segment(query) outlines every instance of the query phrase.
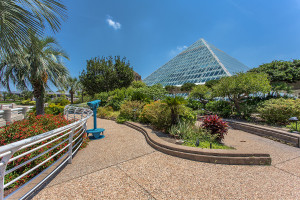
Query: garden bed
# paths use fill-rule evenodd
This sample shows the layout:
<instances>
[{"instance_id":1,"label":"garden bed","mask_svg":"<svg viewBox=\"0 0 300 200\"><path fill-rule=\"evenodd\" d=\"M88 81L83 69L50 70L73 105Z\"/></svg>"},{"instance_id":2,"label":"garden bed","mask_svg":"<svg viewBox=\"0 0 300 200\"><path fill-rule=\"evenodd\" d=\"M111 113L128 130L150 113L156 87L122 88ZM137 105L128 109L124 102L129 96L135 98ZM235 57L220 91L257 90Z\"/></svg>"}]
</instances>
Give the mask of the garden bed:
<instances>
[{"instance_id":1,"label":"garden bed","mask_svg":"<svg viewBox=\"0 0 300 200\"><path fill-rule=\"evenodd\" d=\"M148 126L137 123L131 122L125 122L124 124L143 133L148 144L157 150L170 155L182 158L196 161L212 163L219 164L246 165L271 165L271 160L270 155L265 153L254 153L235 150L223 149L204 149L174 144L166 141L164 137L159 137L156 132Z\"/></svg>"}]
</instances>

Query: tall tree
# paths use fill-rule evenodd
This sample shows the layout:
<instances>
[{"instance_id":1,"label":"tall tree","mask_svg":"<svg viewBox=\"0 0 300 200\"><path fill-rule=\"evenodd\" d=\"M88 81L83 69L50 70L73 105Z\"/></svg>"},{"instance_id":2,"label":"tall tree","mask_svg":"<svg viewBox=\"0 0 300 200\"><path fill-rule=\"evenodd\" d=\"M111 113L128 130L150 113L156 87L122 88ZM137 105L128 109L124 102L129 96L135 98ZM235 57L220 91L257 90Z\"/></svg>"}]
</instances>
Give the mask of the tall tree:
<instances>
[{"instance_id":1,"label":"tall tree","mask_svg":"<svg viewBox=\"0 0 300 200\"><path fill-rule=\"evenodd\" d=\"M268 93L271 89L271 87L270 82L268 78L268 75L264 73L253 73L250 72L246 73L239 73L233 76L229 77L224 77L220 79L220 80L213 88L214 95L217 97L226 97L231 101L232 101L235 107L238 114L240 114L240 104L252 94L263 93L261 94Z\"/></svg>"},{"instance_id":2,"label":"tall tree","mask_svg":"<svg viewBox=\"0 0 300 200\"><path fill-rule=\"evenodd\" d=\"M187 82L189 83L185 83L181 86L180 90L181 88L181 91L185 91L189 93L196 85L193 83L191 83Z\"/></svg>"},{"instance_id":3,"label":"tall tree","mask_svg":"<svg viewBox=\"0 0 300 200\"><path fill-rule=\"evenodd\" d=\"M192 100L193 99L200 101L204 106L211 98L212 100L212 90L208 87L205 85L198 85L194 87L191 92L189 96Z\"/></svg>"},{"instance_id":4,"label":"tall tree","mask_svg":"<svg viewBox=\"0 0 300 200\"><path fill-rule=\"evenodd\" d=\"M300 60L284 61L279 61L275 60L270 63L263 64L256 68L249 70L249 72L264 73L268 74L269 77L271 82L272 89L272 93L269 93L273 96L274 94L279 95L280 91L285 91L288 93L290 93L292 89L289 83L294 83L292 82L300 81Z\"/></svg>"},{"instance_id":5,"label":"tall tree","mask_svg":"<svg viewBox=\"0 0 300 200\"><path fill-rule=\"evenodd\" d=\"M256 68L251 69L249 72L264 73L268 74L270 79L271 83L280 82L287 82L292 83L290 82L300 81L300 60L286 61L279 61L275 60L270 63L263 64Z\"/></svg>"},{"instance_id":6,"label":"tall tree","mask_svg":"<svg viewBox=\"0 0 300 200\"><path fill-rule=\"evenodd\" d=\"M104 57L100 58L98 57L87 60L87 66L86 70L83 70L80 76L80 81L83 85L84 89L89 95L93 95L97 93L111 91L118 88L127 87L132 83L134 79L134 75L132 67L130 67L130 63L127 61L125 57L122 59L118 56L114 57Z\"/></svg>"},{"instance_id":7,"label":"tall tree","mask_svg":"<svg viewBox=\"0 0 300 200\"><path fill-rule=\"evenodd\" d=\"M23 90L28 88L33 89L34 96L36 100L36 115L44 114L44 104L45 90L49 88L48 83L51 82L54 86L58 87L62 87L65 82L66 78L69 74L67 69L62 62L62 58L69 58L66 54L60 47L54 38L50 37L40 38L36 34L32 33L30 37L30 43L22 49L22 54L24 59L19 60L17 56L12 57L8 56L1 60L0 67L0 80L2 85L7 88L8 91L10 91L10 83L13 83L18 89Z\"/></svg>"},{"instance_id":8,"label":"tall tree","mask_svg":"<svg viewBox=\"0 0 300 200\"><path fill-rule=\"evenodd\" d=\"M166 85L165 88L165 90L169 92L169 93L174 95L176 93L178 93L176 92L180 89L176 86L172 85Z\"/></svg>"},{"instance_id":9,"label":"tall tree","mask_svg":"<svg viewBox=\"0 0 300 200\"><path fill-rule=\"evenodd\" d=\"M67 80L67 87L66 87L70 94L71 98L71 104L73 104L73 98L75 93L80 87L78 79L75 77L76 78L69 77Z\"/></svg>"},{"instance_id":10,"label":"tall tree","mask_svg":"<svg viewBox=\"0 0 300 200\"><path fill-rule=\"evenodd\" d=\"M31 41L30 35L27 30L32 30L41 36L46 25L49 25L53 32L57 32L60 28L61 24L61 21L67 19L66 11L66 7L57 0L0 0L0 56L10 56L14 55L18 52L24 50L21 48L25 45L26 47Z\"/></svg>"}]
</instances>

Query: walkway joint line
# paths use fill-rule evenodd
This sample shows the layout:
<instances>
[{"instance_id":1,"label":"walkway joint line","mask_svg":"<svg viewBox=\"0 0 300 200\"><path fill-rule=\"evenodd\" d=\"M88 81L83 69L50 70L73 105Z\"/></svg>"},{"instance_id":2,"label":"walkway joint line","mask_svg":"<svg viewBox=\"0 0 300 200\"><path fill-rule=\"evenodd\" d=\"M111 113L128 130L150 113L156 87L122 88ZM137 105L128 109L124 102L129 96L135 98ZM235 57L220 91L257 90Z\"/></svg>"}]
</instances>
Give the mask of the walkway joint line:
<instances>
[{"instance_id":1,"label":"walkway joint line","mask_svg":"<svg viewBox=\"0 0 300 200\"><path fill-rule=\"evenodd\" d=\"M135 182L138 186L139 186L150 196L155 200L157 199L146 189L141 185L133 178L121 168L119 167L121 166L116 165L117 168L121 170L121 171L125 173L125 175Z\"/></svg>"}]
</instances>

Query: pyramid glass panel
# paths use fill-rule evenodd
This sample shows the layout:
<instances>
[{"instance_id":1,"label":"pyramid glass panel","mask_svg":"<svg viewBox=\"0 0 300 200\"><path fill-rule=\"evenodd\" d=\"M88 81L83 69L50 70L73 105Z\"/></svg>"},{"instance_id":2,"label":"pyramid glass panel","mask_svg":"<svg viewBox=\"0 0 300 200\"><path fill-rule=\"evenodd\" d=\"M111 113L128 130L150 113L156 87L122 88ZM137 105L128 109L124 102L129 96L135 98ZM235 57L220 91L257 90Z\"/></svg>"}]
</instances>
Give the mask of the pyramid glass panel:
<instances>
[{"instance_id":1,"label":"pyramid glass panel","mask_svg":"<svg viewBox=\"0 0 300 200\"><path fill-rule=\"evenodd\" d=\"M197 84L203 84L207 81L211 80L218 79L224 76L230 76L237 72L243 72L248 70L248 67L243 64L212 45L207 43L204 39L200 39L193 44L154 72L151 75L144 79L144 82L148 85L153 85L159 83L164 86L169 85L182 85L185 83L189 82Z\"/></svg>"}]
</instances>

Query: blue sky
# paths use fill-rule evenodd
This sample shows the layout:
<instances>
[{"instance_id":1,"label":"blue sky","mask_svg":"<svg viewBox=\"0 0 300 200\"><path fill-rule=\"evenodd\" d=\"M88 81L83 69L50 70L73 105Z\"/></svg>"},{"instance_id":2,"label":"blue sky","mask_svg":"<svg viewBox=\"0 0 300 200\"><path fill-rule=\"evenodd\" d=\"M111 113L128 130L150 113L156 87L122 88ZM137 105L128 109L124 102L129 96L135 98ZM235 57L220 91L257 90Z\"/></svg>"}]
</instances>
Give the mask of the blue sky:
<instances>
[{"instance_id":1,"label":"blue sky","mask_svg":"<svg viewBox=\"0 0 300 200\"><path fill-rule=\"evenodd\" d=\"M78 76L86 66L86 60L98 56L125 56L135 71L145 78L189 45L202 38L234 57L251 68L256 67L260 64L270 62L275 59L280 60L300 59L300 0L189 0L87 0L81 1L65 0L68 10L68 20L64 22L61 31L55 35L63 49L69 54L71 60L65 62L72 76Z\"/></svg>"}]
</instances>

